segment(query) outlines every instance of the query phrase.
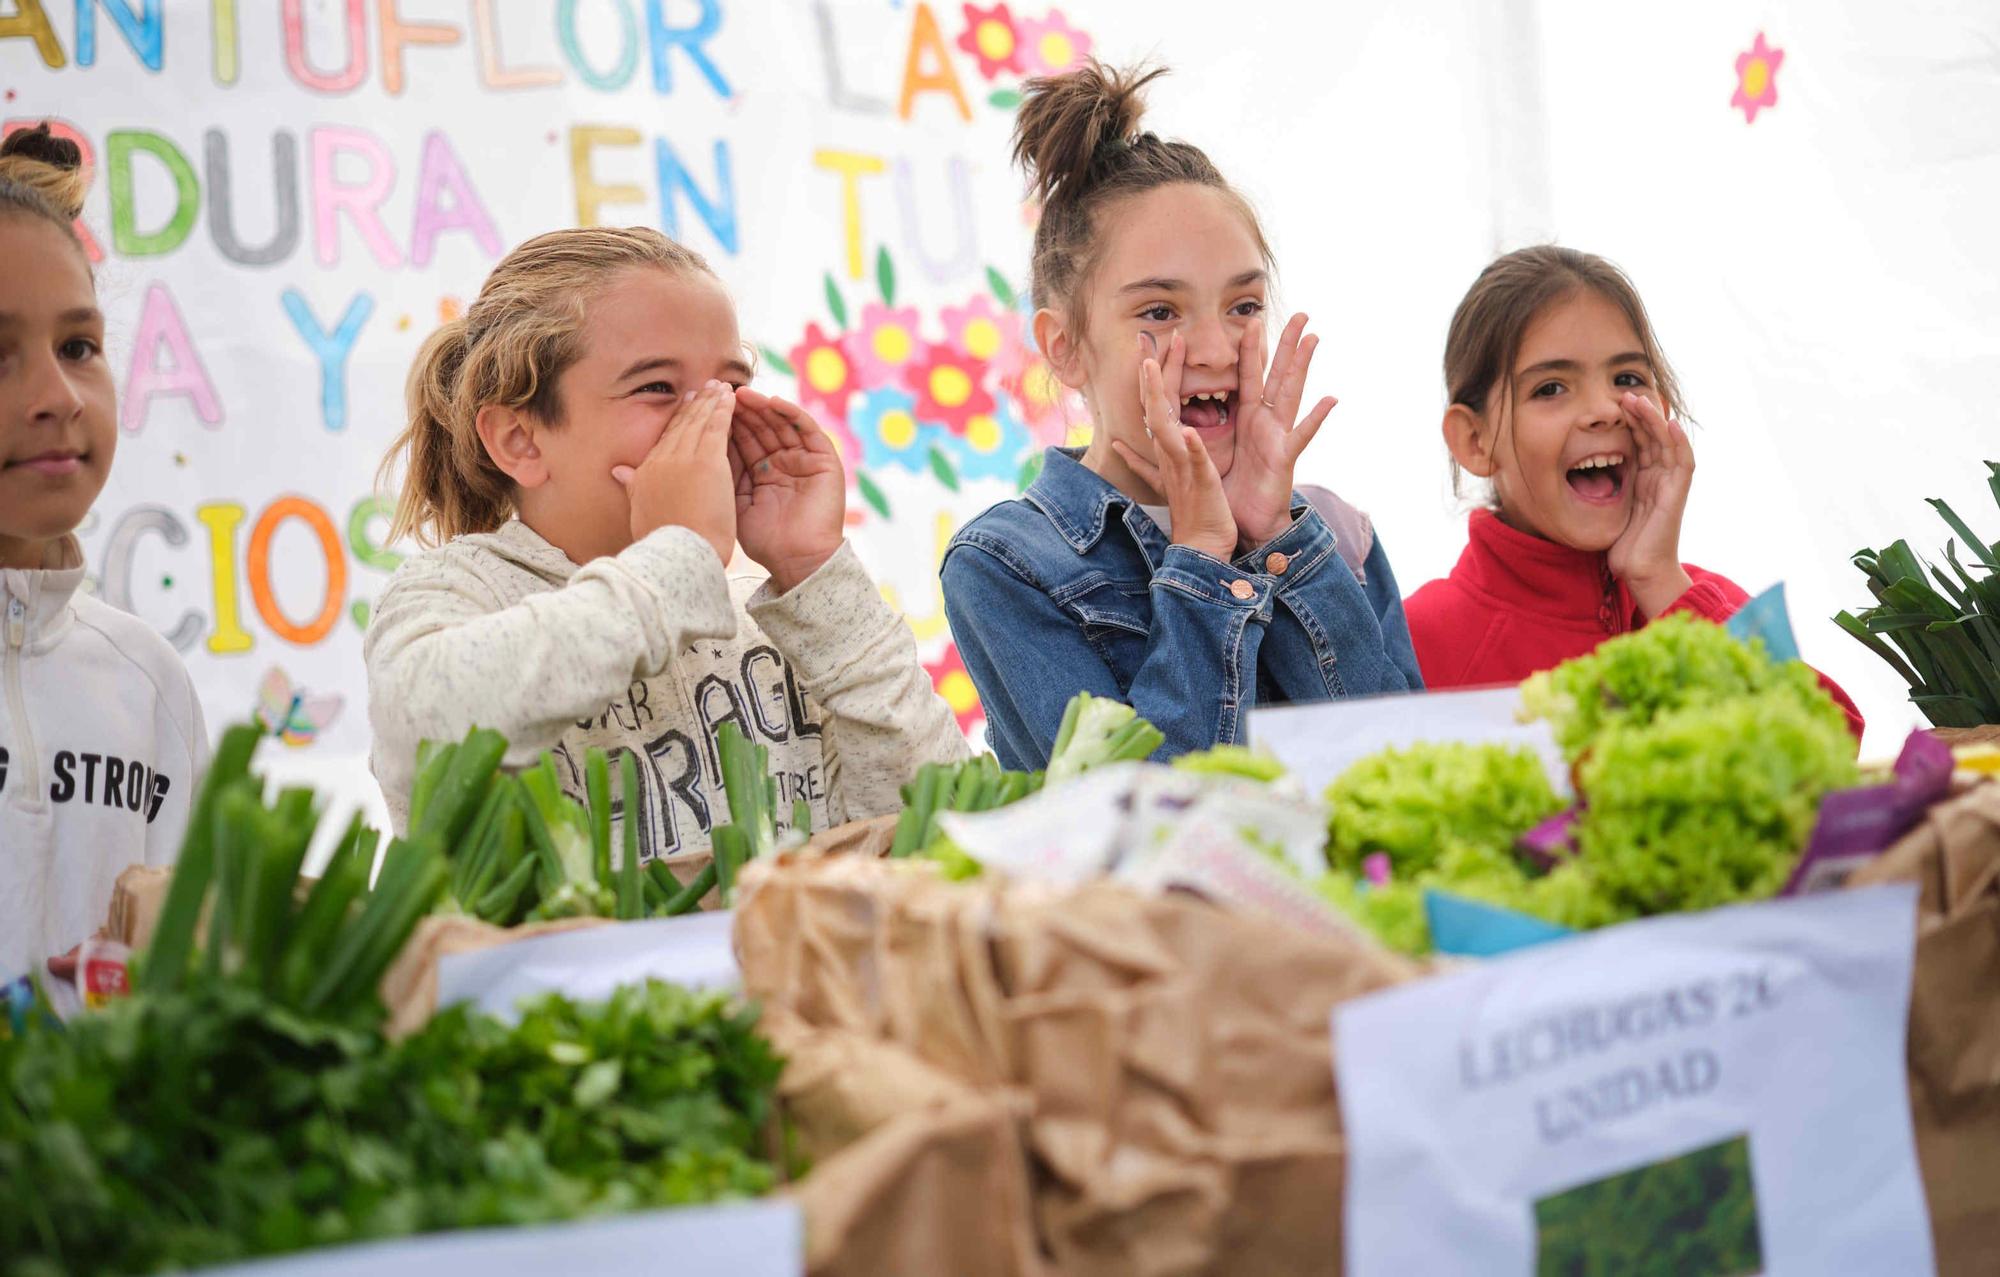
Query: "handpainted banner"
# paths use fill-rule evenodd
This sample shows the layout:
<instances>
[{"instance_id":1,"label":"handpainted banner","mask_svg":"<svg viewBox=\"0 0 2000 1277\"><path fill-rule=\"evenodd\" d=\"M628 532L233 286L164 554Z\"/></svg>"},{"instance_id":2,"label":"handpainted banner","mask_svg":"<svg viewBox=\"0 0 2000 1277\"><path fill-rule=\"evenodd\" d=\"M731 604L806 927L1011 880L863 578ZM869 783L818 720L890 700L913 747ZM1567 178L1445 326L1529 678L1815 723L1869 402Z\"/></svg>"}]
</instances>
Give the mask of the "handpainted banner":
<instances>
[{"instance_id":1,"label":"handpainted banner","mask_svg":"<svg viewBox=\"0 0 2000 1277\"><path fill-rule=\"evenodd\" d=\"M373 600L407 548L384 544L390 501L377 489L377 466L402 421L402 379L423 337L466 305L497 258L528 236L564 225L650 223L703 252L732 289L766 389L800 398L841 441L849 474L851 535L916 632L927 667L970 731L978 727L977 699L949 641L934 572L945 537L968 515L1019 490L1042 447L1083 424L1033 350L1020 294L1029 222L1003 155L1022 79L1069 66L1093 50L1092 33L1054 8L916 3L741 5L722 0L293 0L255 5L223 0L20 0L0 5L0 73L8 131L47 118L84 148L95 178L81 229L110 321L122 430L111 482L82 533L97 593L155 623L193 670L211 725L258 715L286 748L351 759L368 748L361 641Z\"/></svg>"}]
</instances>

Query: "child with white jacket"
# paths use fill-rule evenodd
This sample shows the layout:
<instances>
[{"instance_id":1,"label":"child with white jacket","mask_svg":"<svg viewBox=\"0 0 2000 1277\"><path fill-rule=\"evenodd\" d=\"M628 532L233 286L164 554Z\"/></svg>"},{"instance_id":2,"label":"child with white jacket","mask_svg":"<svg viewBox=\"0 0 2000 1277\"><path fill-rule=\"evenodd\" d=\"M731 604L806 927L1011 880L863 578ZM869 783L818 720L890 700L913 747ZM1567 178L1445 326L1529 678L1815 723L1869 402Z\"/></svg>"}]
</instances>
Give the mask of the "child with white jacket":
<instances>
[{"instance_id":1,"label":"child with white jacket","mask_svg":"<svg viewBox=\"0 0 2000 1277\"><path fill-rule=\"evenodd\" d=\"M384 466L405 465L393 536L410 533L436 546L405 561L375 607L365 641L375 772L399 829L405 822L419 741L457 738L474 724L503 732L516 765L552 749L569 790L582 794L585 748L636 754L641 794L617 799L620 822L636 807L644 858L706 847L710 828L727 819L712 739L725 720L770 749L781 825L802 798L817 828L896 810L899 787L920 763L965 758L967 744L921 666L909 628L887 605L845 539L845 480L836 444L802 409L752 390L732 304L700 256L647 228L553 231L520 245L495 268L468 311L429 338L409 376L409 423ZM725 568L737 543L769 576L731 578Z\"/></svg>"},{"instance_id":2,"label":"child with white jacket","mask_svg":"<svg viewBox=\"0 0 2000 1277\"><path fill-rule=\"evenodd\" d=\"M130 864L169 864L179 850L194 784L208 752L203 719L188 673L170 644L145 623L80 591L85 566L75 531L106 482L117 440L115 395L91 268L72 227L85 189L79 149L41 126L12 134L0 151L0 379L0 986L66 954L104 922L117 875Z\"/></svg>"}]
</instances>

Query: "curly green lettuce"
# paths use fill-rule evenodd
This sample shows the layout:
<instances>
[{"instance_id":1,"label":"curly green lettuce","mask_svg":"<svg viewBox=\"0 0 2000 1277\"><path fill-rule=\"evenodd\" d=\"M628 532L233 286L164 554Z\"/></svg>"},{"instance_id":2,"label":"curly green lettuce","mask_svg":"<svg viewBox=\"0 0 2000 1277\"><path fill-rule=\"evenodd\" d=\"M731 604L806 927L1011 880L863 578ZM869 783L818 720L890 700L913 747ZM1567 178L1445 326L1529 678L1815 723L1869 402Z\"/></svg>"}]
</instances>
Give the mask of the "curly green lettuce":
<instances>
[{"instance_id":1,"label":"curly green lettuce","mask_svg":"<svg viewBox=\"0 0 2000 1277\"><path fill-rule=\"evenodd\" d=\"M1837 716L1841 713L1819 685L1815 673L1801 662L1772 662L1760 640L1741 641L1711 622L1683 614L1664 616L1638 631L1606 641L1591 653L1530 677L1521 687L1524 716L1549 720L1561 749L1575 763L1605 731L1615 727L1640 727L1671 711L1776 691Z\"/></svg>"},{"instance_id":2,"label":"curly green lettuce","mask_svg":"<svg viewBox=\"0 0 2000 1277\"><path fill-rule=\"evenodd\" d=\"M1328 858L1333 867L1352 873L1369 853L1386 852L1396 878L1411 877L1433 866L1451 845L1459 844L1505 854L1518 835L1563 809L1538 758L1526 747L1448 742L1389 749L1355 763L1328 787L1325 796L1330 808Z\"/></svg>"},{"instance_id":3,"label":"curly green lettuce","mask_svg":"<svg viewBox=\"0 0 2000 1277\"><path fill-rule=\"evenodd\" d=\"M1390 949L1413 957L1428 954L1433 948L1424 909L1422 886L1412 881L1395 881L1378 885L1368 883L1351 874L1333 870L1314 883L1316 893Z\"/></svg>"},{"instance_id":4,"label":"curly green lettuce","mask_svg":"<svg viewBox=\"0 0 2000 1277\"><path fill-rule=\"evenodd\" d=\"M1784 687L1722 704L1697 705L1661 714L1645 727L1626 726L1605 732L1580 770L1589 806L1577 827L1579 859L1591 867L1597 893L1620 909L1640 915L1703 908L1768 896L1781 887L1814 827L1820 800L1827 792L1858 782L1853 743L1840 711L1822 696L1815 703Z\"/></svg>"}]
</instances>

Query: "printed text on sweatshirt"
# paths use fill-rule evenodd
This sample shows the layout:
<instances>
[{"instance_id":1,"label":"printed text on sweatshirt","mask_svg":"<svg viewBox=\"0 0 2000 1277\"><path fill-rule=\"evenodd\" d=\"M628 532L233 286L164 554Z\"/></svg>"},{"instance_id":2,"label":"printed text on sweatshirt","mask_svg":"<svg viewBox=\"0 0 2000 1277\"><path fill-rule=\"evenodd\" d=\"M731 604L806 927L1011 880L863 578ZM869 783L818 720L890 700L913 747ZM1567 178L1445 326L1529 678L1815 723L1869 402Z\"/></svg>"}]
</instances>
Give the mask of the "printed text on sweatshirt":
<instances>
[{"instance_id":1,"label":"printed text on sweatshirt","mask_svg":"<svg viewBox=\"0 0 2000 1277\"><path fill-rule=\"evenodd\" d=\"M795 799L808 803L815 829L896 810L900 787L919 763L963 758L969 751L949 708L933 690L907 625L886 605L851 547L844 545L816 574L781 596L758 578L729 578L704 540L686 528L661 528L621 552L580 567L517 519L494 533L466 536L405 561L375 608L365 642L373 742L371 763L399 829L406 821L417 746L422 739L457 739L473 724L497 729L510 740L509 764L528 765L542 750L553 750L569 792L582 795L585 749L635 753L640 766L640 844L646 858L705 847L718 816L726 820L712 738L726 720L769 748L783 826Z\"/></svg>"},{"instance_id":2,"label":"printed text on sweatshirt","mask_svg":"<svg viewBox=\"0 0 2000 1277\"><path fill-rule=\"evenodd\" d=\"M85 569L75 538L65 538L43 570L0 570L0 871L0 980L9 979L78 943L104 923L116 877L131 864L171 864L185 831L189 801L207 752L205 726L189 675L171 645L144 622L79 591Z\"/></svg>"}]
</instances>

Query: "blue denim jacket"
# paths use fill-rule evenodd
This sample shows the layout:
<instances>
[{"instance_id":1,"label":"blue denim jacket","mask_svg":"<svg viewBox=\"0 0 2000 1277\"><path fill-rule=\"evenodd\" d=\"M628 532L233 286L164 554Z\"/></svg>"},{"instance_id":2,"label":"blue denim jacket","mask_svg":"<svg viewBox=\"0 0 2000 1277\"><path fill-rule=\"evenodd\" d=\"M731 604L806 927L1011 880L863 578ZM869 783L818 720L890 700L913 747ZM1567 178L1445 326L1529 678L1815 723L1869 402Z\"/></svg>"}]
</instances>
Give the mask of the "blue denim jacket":
<instances>
[{"instance_id":1,"label":"blue denim jacket","mask_svg":"<svg viewBox=\"0 0 2000 1277\"><path fill-rule=\"evenodd\" d=\"M1050 448L1042 472L1021 498L1000 503L968 523L948 546L941 569L946 612L955 641L984 704L993 749L1005 767L1029 769L1044 767L1067 702L1079 689L1125 701L1166 733L1160 758L1238 740L1252 706L1421 689L1421 679L1392 571L1382 545L1347 547L1358 566L1343 560L1334 530L1306 496L1293 493L1294 523L1271 542L1229 563L1173 543L1133 500L1081 464L1079 451ZM1374 541L1358 517L1350 536Z\"/></svg>"}]
</instances>

